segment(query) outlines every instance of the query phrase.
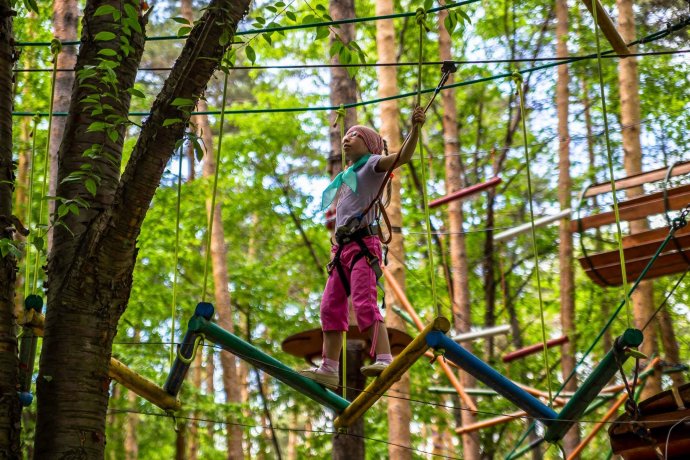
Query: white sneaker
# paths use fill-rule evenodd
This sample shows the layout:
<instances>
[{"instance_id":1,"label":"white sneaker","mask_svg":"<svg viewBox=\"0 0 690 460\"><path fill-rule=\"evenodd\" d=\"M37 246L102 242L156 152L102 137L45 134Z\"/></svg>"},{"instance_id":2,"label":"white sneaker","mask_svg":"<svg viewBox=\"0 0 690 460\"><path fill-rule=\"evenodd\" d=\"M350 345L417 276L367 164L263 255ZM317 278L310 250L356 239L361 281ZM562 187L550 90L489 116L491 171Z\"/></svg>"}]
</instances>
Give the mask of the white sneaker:
<instances>
[{"instance_id":1,"label":"white sneaker","mask_svg":"<svg viewBox=\"0 0 690 460\"><path fill-rule=\"evenodd\" d=\"M337 390L339 382L339 377L338 373L332 373L323 371L318 368L310 368L312 369L302 370L298 371L299 374L317 382L332 390Z\"/></svg>"},{"instance_id":2,"label":"white sneaker","mask_svg":"<svg viewBox=\"0 0 690 460\"><path fill-rule=\"evenodd\" d=\"M362 374L368 377L379 376L383 371L383 370L387 368L390 363L383 362L379 361L373 362L373 364L361 367L360 370Z\"/></svg>"}]
</instances>

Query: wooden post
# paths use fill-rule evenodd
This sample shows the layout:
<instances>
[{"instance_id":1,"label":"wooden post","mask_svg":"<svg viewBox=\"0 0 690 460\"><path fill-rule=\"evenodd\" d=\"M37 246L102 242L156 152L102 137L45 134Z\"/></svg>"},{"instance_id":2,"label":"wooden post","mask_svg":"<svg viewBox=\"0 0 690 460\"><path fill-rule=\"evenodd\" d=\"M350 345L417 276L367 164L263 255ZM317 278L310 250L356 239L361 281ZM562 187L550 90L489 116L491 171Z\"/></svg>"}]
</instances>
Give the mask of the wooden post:
<instances>
[{"instance_id":1,"label":"wooden post","mask_svg":"<svg viewBox=\"0 0 690 460\"><path fill-rule=\"evenodd\" d=\"M600 0L596 0L596 16L598 25L604 35L609 42L616 53L622 55L631 54L625 42L618 32L613 22L608 14L599 1ZM593 14L592 4L592 0L583 0L589 11Z\"/></svg>"},{"instance_id":2,"label":"wooden post","mask_svg":"<svg viewBox=\"0 0 690 460\"><path fill-rule=\"evenodd\" d=\"M365 456L364 431L364 417L360 417L350 425L347 435L335 434L332 441L333 450L332 455L332 460L364 460ZM366 351L366 343L361 340L347 340L346 376L347 380L346 385L346 399L353 402L361 393L361 389L365 387L366 383L366 377L360 372L360 368L364 365L364 358Z\"/></svg>"}]
</instances>

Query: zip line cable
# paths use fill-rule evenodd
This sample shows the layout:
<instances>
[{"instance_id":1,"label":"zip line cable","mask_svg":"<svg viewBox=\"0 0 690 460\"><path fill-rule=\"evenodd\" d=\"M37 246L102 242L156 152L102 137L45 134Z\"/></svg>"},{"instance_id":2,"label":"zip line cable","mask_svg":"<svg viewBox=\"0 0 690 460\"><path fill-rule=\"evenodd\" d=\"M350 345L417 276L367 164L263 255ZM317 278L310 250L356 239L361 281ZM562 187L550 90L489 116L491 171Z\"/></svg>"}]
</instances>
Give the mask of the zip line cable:
<instances>
[{"instance_id":1,"label":"zip line cable","mask_svg":"<svg viewBox=\"0 0 690 460\"><path fill-rule=\"evenodd\" d=\"M317 111L335 111L341 106L323 106L321 107L311 107L233 110L224 110L225 114L286 113ZM494 80L513 77L511 72L444 85L439 88L430 88L424 89L418 92L425 94L445 89L461 87ZM690 25L690 15L678 24L670 26L660 31L638 40L632 42L627 45L632 46L637 44L648 43L666 36L672 31L676 31ZM561 61L519 70L522 75L551 68L585 59L597 58L596 52L585 57L571 58ZM394 100L417 96L417 92L410 92L397 95L342 105L346 109L381 103L385 101ZM13 116L48 116L46 112L12 112ZM220 115L220 110L191 112L192 115ZM128 116L149 116L151 112L130 112ZM55 112L52 116L67 116L68 112ZM613 53L613 49L602 53L607 55Z\"/></svg>"},{"instance_id":2,"label":"zip line cable","mask_svg":"<svg viewBox=\"0 0 690 460\"><path fill-rule=\"evenodd\" d=\"M410 17L415 17L416 13L405 12L387 15L358 18L349 18L345 19L287 26L268 27L260 29L238 31L234 34L238 36L246 35L259 34L269 32L277 32L324 27L358 23ZM434 13L479 2L481 0L466 0L460 2L452 3L427 10L428 13ZM146 37L145 41L159 41L180 40L187 39L189 35L178 36L174 35L171 36ZM39 47L50 46L51 42L16 42L13 46L20 47ZM82 44L80 40L60 42L64 46L74 46Z\"/></svg>"},{"instance_id":3,"label":"zip line cable","mask_svg":"<svg viewBox=\"0 0 690 460\"><path fill-rule=\"evenodd\" d=\"M363 68L396 67L418 66L419 62L396 62L394 63L363 63L341 64L308 64L249 66L233 66L228 70L300 70L334 68ZM587 60L596 59L596 56L587 55L580 56L558 57L517 58L474 60L458 60L448 61L458 65L468 65L533 62L552 61L559 61L575 59L575 62ZM685 54L690 53L690 49L680 49L678 50L666 50L630 53L625 55L617 54L602 55L601 58L622 58ZM18 73L51 72L50 68L17 68L12 71ZM140 67L137 71L148 72L160 72L171 71L173 67ZM423 61L422 66L436 67L442 65L444 61ZM74 68L58 68L57 72L76 72Z\"/></svg>"}]
</instances>

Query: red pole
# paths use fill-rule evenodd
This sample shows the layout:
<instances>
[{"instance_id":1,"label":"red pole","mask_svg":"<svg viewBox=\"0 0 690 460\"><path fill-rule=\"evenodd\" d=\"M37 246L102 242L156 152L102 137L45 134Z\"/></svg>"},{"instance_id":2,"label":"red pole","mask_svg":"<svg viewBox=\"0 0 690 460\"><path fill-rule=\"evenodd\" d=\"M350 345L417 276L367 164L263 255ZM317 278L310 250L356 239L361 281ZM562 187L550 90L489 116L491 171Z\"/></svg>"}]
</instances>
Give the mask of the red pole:
<instances>
[{"instance_id":1,"label":"red pole","mask_svg":"<svg viewBox=\"0 0 690 460\"><path fill-rule=\"evenodd\" d=\"M541 351L544 347L544 343L539 343L514 351L503 356L502 360L506 363ZM563 336L558 338L547 341L546 344L547 349L557 345L561 345L565 343L569 340L568 336Z\"/></svg>"},{"instance_id":2,"label":"red pole","mask_svg":"<svg viewBox=\"0 0 690 460\"><path fill-rule=\"evenodd\" d=\"M502 182L501 178L496 176L485 182L473 185L457 191L453 193L429 202L429 207L432 208L454 200L468 197L486 189L494 187Z\"/></svg>"}]
</instances>

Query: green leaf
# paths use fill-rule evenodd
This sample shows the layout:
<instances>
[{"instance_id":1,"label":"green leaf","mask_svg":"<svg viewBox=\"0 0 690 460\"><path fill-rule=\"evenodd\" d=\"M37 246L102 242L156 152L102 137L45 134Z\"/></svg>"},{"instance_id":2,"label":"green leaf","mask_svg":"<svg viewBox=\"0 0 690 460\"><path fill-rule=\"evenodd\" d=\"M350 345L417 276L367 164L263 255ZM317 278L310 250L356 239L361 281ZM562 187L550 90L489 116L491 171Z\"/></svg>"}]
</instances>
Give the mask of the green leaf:
<instances>
[{"instance_id":1,"label":"green leaf","mask_svg":"<svg viewBox=\"0 0 690 460\"><path fill-rule=\"evenodd\" d=\"M74 203L72 203L68 205L68 207L69 211L74 215L78 216L80 211L78 205Z\"/></svg>"},{"instance_id":2,"label":"green leaf","mask_svg":"<svg viewBox=\"0 0 690 460\"><path fill-rule=\"evenodd\" d=\"M87 129L87 132L101 132L105 130L106 124L103 122L92 122Z\"/></svg>"},{"instance_id":3,"label":"green leaf","mask_svg":"<svg viewBox=\"0 0 690 460\"><path fill-rule=\"evenodd\" d=\"M252 45L247 45L245 49L245 53L247 57L247 58L252 64L253 65L255 63L256 59L256 54L254 50L251 46Z\"/></svg>"},{"instance_id":4,"label":"green leaf","mask_svg":"<svg viewBox=\"0 0 690 460\"><path fill-rule=\"evenodd\" d=\"M103 5L99 7L95 10L94 16L96 17L104 15L111 14L119 13L119 11L111 5Z\"/></svg>"},{"instance_id":5,"label":"green leaf","mask_svg":"<svg viewBox=\"0 0 690 460\"><path fill-rule=\"evenodd\" d=\"M320 40L325 38L329 36L330 32L328 28L326 27L317 27L316 30L316 35L315 40Z\"/></svg>"},{"instance_id":6,"label":"green leaf","mask_svg":"<svg viewBox=\"0 0 690 460\"><path fill-rule=\"evenodd\" d=\"M457 10L457 12L467 23L471 24L471 19L469 15L464 11L460 9L461 10Z\"/></svg>"},{"instance_id":7,"label":"green leaf","mask_svg":"<svg viewBox=\"0 0 690 460\"><path fill-rule=\"evenodd\" d=\"M193 106L194 104L194 100L189 98L184 98L176 97L171 103L172 106L178 107L189 106Z\"/></svg>"},{"instance_id":8,"label":"green leaf","mask_svg":"<svg viewBox=\"0 0 690 460\"><path fill-rule=\"evenodd\" d=\"M131 95L137 97L141 98L145 98L146 97L144 93L141 91L135 88L129 88L128 91Z\"/></svg>"},{"instance_id":9,"label":"green leaf","mask_svg":"<svg viewBox=\"0 0 690 460\"><path fill-rule=\"evenodd\" d=\"M102 32L97 33L94 38L97 41L108 41L112 40L117 36L113 33L108 31L100 31Z\"/></svg>"},{"instance_id":10,"label":"green leaf","mask_svg":"<svg viewBox=\"0 0 690 460\"><path fill-rule=\"evenodd\" d=\"M136 10L133 5L129 3L125 3L124 5L124 9L126 14L129 18L138 19L139 14Z\"/></svg>"},{"instance_id":11,"label":"green leaf","mask_svg":"<svg viewBox=\"0 0 690 460\"><path fill-rule=\"evenodd\" d=\"M189 20L183 17L175 17L171 19L178 23L182 24L187 25L191 24Z\"/></svg>"},{"instance_id":12,"label":"green leaf","mask_svg":"<svg viewBox=\"0 0 690 460\"><path fill-rule=\"evenodd\" d=\"M286 11L285 14L285 16L289 19L294 22L296 22L296 15L291 11Z\"/></svg>"},{"instance_id":13,"label":"green leaf","mask_svg":"<svg viewBox=\"0 0 690 460\"><path fill-rule=\"evenodd\" d=\"M204 155L204 151L201 146L198 137L194 137L192 140L195 156L198 162L202 160Z\"/></svg>"},{"instance_id":14,"label":"green leaf","mask_svg":"<svg viewBox=\"0 0 690 460\"><path fill-rule=\"evenodd\" d=\"M6 238L2 238L0 241L0 254L4 259L8 254L18 258L21 256L21 253L17 247L11 239Z\"/></svg>"},{"instance_id":15,"label":"green leaf","mask_svg":"<svg viewBox=\"0 0 690 460\"><path fill-rule=\"evenodd\" d=\"M24 4L27 9L36 13L39 14L38 6L35 0L24 0Z\"/></svg>"},{"instance_id":16,"label":"green leaf","mask_svg":"<svg viewBox=\"0 0 690 460\"><path fill-rule=\"evenodd\" d=\"M192 28L193 27L185 26L184 27L180 27L177 32L177 36L180 37L187 35L191 32Z\"/></svg>"},{"instance_id":17,"label":"green leaf","mask_svg":"<svg viewBox=\"0 0 690 460\"><path fill-rule=\"evenodd\" d=\"M171 119L167 119L163 121L162 127L166 127L177 123L181 123L183 120L179 118L173 118Z\"/></svg>"},{"instance_id":18,"label":"green leaf","mask_svg":"<svg viewBox=\"0 0 690 460\"><path fill-rule=\"evenodd\" d=\"M116 143L119 137L119 135L117 131L113 129L114 130L108 130L107 133L110 140L114 143Z\"/></svg>"},{"instance_id":19,"label":"green leaf","mask_svg":"<svg viewBox=\"0 0 690 460\"><path fill-rule=\"evenodd\" d=\"M451 12L446 17L444 21L444 26L449 35L453 35L452 34L455 29L457 24L456 15Z\"/></svg>"},{"instance_id":20,"label":"green leaf","mask_svg":"<svg viewBox=\"0 0 690 460\"><path fill-rule=\"evenodd\" d=\"M84 182L85 187L90 194L95 197L97 193L97 187L96 183L93 179L89 178Z\"/></svg>"},{"instance_id":21,"label":"green leaf","mask_svg":"<svg viewBox=\"0 0 690 460\"><path fill-rule=\"evenodd\" d=\"M117 55L117 53L115 50L108 48L103 48L105 49L101 49L98 53L100 55L112 57Z\"/></svg>"},{"instance_id":22,"label":"green leaf","mask_svg":"<svg viewBox=\"0 0 690 460\"><path fill-rule=\"evenodd\" d=\"M61 204L58 208L57 212L58 214L58 218L61 218L68 214L69 210L69 209L68 205L64 204ZM35 241L34 239L34 243L35 245Z\"/></svg>"}]
</instances>

